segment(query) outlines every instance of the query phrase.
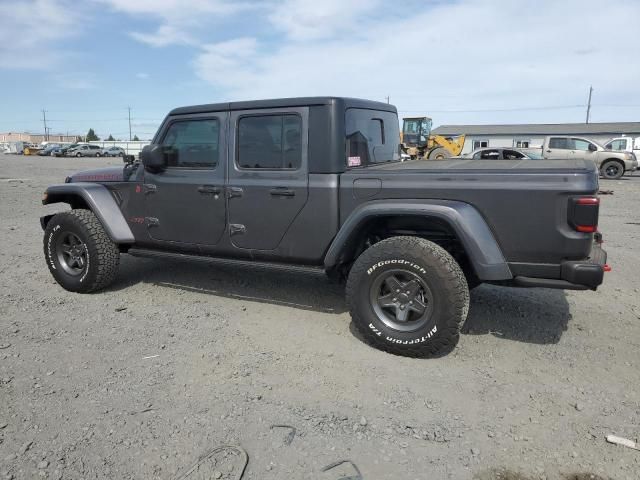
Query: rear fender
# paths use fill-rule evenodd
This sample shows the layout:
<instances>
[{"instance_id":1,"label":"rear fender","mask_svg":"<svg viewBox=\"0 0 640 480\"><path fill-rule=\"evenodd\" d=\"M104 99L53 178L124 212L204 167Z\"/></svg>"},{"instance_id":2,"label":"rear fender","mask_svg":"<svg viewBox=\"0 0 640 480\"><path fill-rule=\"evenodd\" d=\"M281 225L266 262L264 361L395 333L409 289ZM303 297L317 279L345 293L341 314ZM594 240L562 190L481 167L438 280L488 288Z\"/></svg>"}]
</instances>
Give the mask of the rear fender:
<instances>
[{"instance_id":1,"label":"rear fender","mask_svg":"<svg viewBox=\"0 0 640 480\"><path fill-rule=\"evenodd\" d=\"M359 205L349 216L343 224L328 250L324 262L325 269L329 271L346 261L361 228L372 218L384 216L417 216L436 219L445 223L453 230L460 241L479 279L484 280L505 280L514 278L492 232L478 211L472 206L463 202L443 200L384 200L370 202Z\"/></svg>"},{"instance_id":2,"label":"rear fender","mask_svg":"<svg viewBox=\"0 0 640 480\"><path fill-rule=\"evenodd\" d=\"M56 203L67 203L73 207L80 205L85 206L93 212L99 220L110 238L116 243L121 244L134 243L134 236L114 198L106 187L97 183L79 182L54 185L47 188L42 202L44 205ZM53 215L48 215L41 218L41 224L44 229Z\"/></svg>"}]
</instances>

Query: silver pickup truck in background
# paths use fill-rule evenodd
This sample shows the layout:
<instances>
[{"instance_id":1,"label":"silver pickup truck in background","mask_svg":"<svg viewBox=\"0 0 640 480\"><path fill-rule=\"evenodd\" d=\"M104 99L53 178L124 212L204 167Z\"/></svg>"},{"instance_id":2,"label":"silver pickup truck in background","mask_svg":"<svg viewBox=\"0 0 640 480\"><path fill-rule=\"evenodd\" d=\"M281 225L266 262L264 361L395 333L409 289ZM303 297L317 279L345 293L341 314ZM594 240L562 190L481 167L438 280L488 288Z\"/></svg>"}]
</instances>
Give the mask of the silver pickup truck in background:
<instances>
[{"instance_id":1,"label":"silver pickup truck in background","mask_svg":"<svg viewBox=\"0 0 640 480\"><path fill-rule=\"evenodd\" d=\"M636 156L631 152L607 150L601 145L591 140L579 137L563 136L550 136L546 138L542 147L542 154L545 159L580 159L593 160L600 172L600 175L606 179L618 179L623 176L625 172L630 172L635 171L638 167L638 162Z\"/></svg>"}]
</instances>

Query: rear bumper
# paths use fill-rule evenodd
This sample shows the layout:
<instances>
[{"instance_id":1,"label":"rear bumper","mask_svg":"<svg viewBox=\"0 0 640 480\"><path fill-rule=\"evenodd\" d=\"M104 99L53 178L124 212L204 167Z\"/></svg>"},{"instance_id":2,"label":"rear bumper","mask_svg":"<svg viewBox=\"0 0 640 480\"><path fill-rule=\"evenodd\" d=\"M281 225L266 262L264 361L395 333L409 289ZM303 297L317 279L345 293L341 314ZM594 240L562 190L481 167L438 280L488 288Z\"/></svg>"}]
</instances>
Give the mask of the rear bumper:
<instances>
[{"instance_id":1,"label":"rear bumper","mask_svg":"<svg viewBox=\"0 0 640 480\"><path fill-rule=\"evenodd\" d=\"M603 282L607 258L607 253L601 246L601 235L596 233L596 240L592 247L590 257L584 260L576 261L563 261L560 266L560 279L534 278L535 277L516 276L513 280L514 285L524 287L537 287L563 289L578 290L596 290Z\"/></svg>"}]
</instances>

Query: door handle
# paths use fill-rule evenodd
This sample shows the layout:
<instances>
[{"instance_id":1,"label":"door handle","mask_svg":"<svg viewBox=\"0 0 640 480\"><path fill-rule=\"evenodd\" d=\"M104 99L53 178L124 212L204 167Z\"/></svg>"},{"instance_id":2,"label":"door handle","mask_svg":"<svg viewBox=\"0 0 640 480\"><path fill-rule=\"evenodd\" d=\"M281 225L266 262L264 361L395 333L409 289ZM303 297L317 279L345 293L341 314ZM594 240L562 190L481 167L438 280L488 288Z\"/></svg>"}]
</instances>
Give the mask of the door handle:
<instances>
[{"instance_id":1,"label":"door handle","mask_svg":"<svg viewBox=\"0 0 640 480\"><path fill-rule=\"evenodd\" d=\"M243 189L239 187L228 187L227 192L227 197L229 198L238 197L242 196L243 192Z\"/></svg>"},{"instance_id":2,"label":"door handle","mask_svg":"<svg viewBox=\"0 0 640 480\"><path fill-rule=\"evenodd\" d=\"M270 194L276 196L284 196L291 197L295 196L295 191L286 187L277 187L270 190Z\"/></svg>"},{"instance_id":3,"label":"door handle","mask_svg":"<svg viewBox=\"0 0 640 480\"><path fill-rule=\"evenodd\" d=\"M548 153L550 153L553 152L549 149L545 151Z\"/></svg>"},{"instance_id":4,"label":"door handle","mask_svg":"<svg viewBox=\"0 0 640 480\"><path fill-rule=\"evenodd\" d=\"M153 193L157 192L157 186L154 184L143 184L143 190L145 194Z\"/></svg>"},{"instance_id":5,"label":"door handle","mask_svg":"<svg viewBox=\"0 0 640 480\"><path fill-rule=\"evenodd\" d=\"M197 190L201 193L204 194L212 194L216 195L220 194L221 190L220 188L212 185L200 185Z\"/></svg>"}]
</instances>

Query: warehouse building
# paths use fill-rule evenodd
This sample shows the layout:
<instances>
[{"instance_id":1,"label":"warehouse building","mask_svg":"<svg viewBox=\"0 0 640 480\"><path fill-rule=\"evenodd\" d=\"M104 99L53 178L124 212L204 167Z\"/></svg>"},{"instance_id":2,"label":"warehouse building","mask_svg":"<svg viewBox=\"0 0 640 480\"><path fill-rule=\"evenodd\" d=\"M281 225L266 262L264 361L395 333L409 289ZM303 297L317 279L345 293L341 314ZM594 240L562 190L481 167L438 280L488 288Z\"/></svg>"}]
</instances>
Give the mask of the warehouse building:
<instances>
[{"instance_id":1,"label":"warehouse building","mask_svg":"<svg viewBox=\"0 0 640 480\"><path fill-rule=\"evenodd\" d=\"M555 135L567 135L587 138L601 144L614 137L625 136L635 137L640 136L640 122L614 122L606 123L528 124L484 125L443 125L433 129L433 134L449 137L454 137L464 134L466 135L465 143L462 153L468 153L478 148L487 147L501 147L530 149L541 148L546 136Z\"/></svg>"},{"instance_id":2,"label":"warehouse building","mask_svg":"<svg viewBox=\"0 0 640 480\"><path fill-rule=\"evenodd\" d=\"M24 142L28 143L39 144L45 141L56 143L54 142L72 143L77 140L77 135L49 134L48 137L43 134L22 133L14 132L8 132L6 133L0 133L0 142Z\"/></svg>"}]
</instances>

